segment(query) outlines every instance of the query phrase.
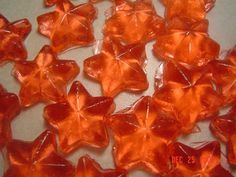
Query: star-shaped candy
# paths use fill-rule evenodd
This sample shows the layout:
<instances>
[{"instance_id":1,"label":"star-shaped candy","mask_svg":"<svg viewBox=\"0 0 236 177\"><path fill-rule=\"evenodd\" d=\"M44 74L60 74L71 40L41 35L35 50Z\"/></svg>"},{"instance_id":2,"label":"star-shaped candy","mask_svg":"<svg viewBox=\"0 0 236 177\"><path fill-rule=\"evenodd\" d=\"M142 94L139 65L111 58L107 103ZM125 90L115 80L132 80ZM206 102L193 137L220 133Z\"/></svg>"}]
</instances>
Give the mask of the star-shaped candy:
<instances>
[{"instance_id":1,"label":"star-shaped candy","mask_svg":"<svg viewBox=\"0 0 236 177\"><path fill-rule=\"evenodd\" d=\"M225 115L220 116L216 117L211 121L210 128L214 135L216 136L222 141L227 144L227 156L228 162L232 165L236 166L236 106L234 106L230 111L230 112Z\"/></svg>"},{"instance_id":2,"label":"star-shaped candy","mask_svg":"<svg viewBox=\"0 0 236 177\"><path fill-rule=\"evenodd\" d=\"M177 18L177 17L168 22L166 32L162 35L157 37L157 41L154 45L154 49L153 49L155 56L161 59L166 60L173 60L177 62L197 66L202 66L208 63L208 62L217 58L219 54L220 46L215 41L211 39L207 33L208 24L208 20L194 21L195 22L186 21L182 18Z\"/></svg>"},{"instance_id":3,"label":"star-shaped candy","mask_svg":"<svg viewBox=\"0 0 236 177\"><path fill-rule=\"evenodd\" d=\"M192 148L183 144L178 142L173 145L171 149L171 161L172 167L167 177L234 177L228 171L221 166L220 161L220 157L221 153L220 149L220 145L218 142L214 141L213 142L209 142L201 146L196 148Z\"/></svg>"},{"instance_id":4,"label":"star-shaped candy","mask_svg":"<svg viewBox=\"0 0 236 177\"><path fill-rule=\"evenodd\" d=\"M103 170L99 164L97 163L87 155L82 157L78 160L77 171L75 177L125 177L127 176L125 171L123 170L116 169L114 170L111 169Z\"/></svg>"},{"instance_id":5,"label":"star-shaped candy","mask_svg":"<svg viewBox=\"0 0 236 177\"><path fill-rule=\"evenodd\" d=\"M183 133L189 133L193 129L197 120L203 119L215 114L217 111L221 103L220 95L215 89L212 83L211 76L208 72L208 67L194 68L190 68L170 62L166 62L164 66L163 73L163 85L159 88L157 88L154 94L154 98L157 104L162 107L168 112L175 114L176 119L181 123Z\"/></svg>"},{"instance_id":6,"label":"star-shaped candy","mask_svg":"<svg viewBox=\"0 0 236 177\"><path fill-rule=\"evenodd\" d=\"M71 163L66 160L59 155L58 156L56 145L56 137L49 131L44 131L38 138L32 142L26 142L18 140L14 140L8 144L7 149L7 155L9 162L9 168L5 173L3 177L73 177L75 170Z\"/></svg>"},{"instance_id":7,"label":"star-shaped candy","mask_svg":"<svg viewBox=\"0 0 236 177\"><path fill-rule=\"evenodd\" d=\"M201 20L205 18L207 13L208 12L214 7L215 1L216 0L162 0L162 1L166 8L165 15L166 19L170 19L176 16L184 17L193 19L197 20Z\"/></svg>"},{"instance_id":8,"label":"star-shaped candy","mask_svg":"<svg viewBox=\"0 0 236 177\"><path fill-rule=\"evenodd\" d=\"M129 91L142 91L148 88L148 83L145 72L143 70L143 65L146 59L145 50L145 45L138 43L137 44L123 45L118 41L110 38L105 38L103 44L102 48L101 53L96 55L89 58L84 61L84 70L87 75L101 83L104 95L109 96L115 96L124 90Z\"/></svg>"},{"instance_id":9,"label":"star-shaped candy","mask_svg":"<svg viewBox=\"0 0 236 177\"><path fill-rule=\"evenodd\" d=\"M49 46L44 46L39 53L35 60L31 61L21 61L16 63L14 67L13 73L17 80L21 83L21 87L19 95L22 105L27 107L32 105L40 101L46 101L44 102L55 101L59 101L64 99L66 88L66 84L76 76L79 72L79 68L75 61L71 60L59 60L56 55Z\"/></svg>"},{"instance_id":10,"label":"star-shaped candy","mask_svg":"<svg viewBox=\"0 0 236 177\"><path fill-rule=\"evenodd\" d=\"M58 130L59 134L59 140L61 149L64 153L68 153L74 150L82 145L88 145L93 147L102 148L108 145L109 140L105 125L105 123L103 119L105 115L113 112L114 108L113 99L108 97L92 97L82 85L80 82L77 81L73 83L67 98L67 101L49 105L45 109L44 113L47 121L51 125Z\"/></svg>"},{"instance_id":11,"label":"star-shaped candy","mask_svg":"<svg viewBox=\"0 0 236 177\"><path fill-rule=\"evenodd\" d=\"M236 46L234 46L234 48L228 52L224 60L218 60L214 61L211 63L212 67L212 71L214 78L215 81L217 85L220 89L222 93L223 97L224 103L227 104L235 100L236 100L236 56Z\"/></svg>"},{"instance_id":12,"label":"star-shaped candy","mask_svg":"<svg viewBox=\"0 0 236 177\"><path fill-rule=\"evenodd\" d=\"M6 92L0 84L0 150L10 141L11 141L12 136L11 133L11 128L10 123L14 117L18 114L19 114L20 110L21 110L20 105L18 98L15 94Z\"/></svg>"},{"instance_id":13,"label":"star-shaped candy","mask_svg":"<svg viewBox=\"0 0 236 177\"><path fill-rule=\"evenodd\" d=\"M115 144L113 149L113 153L117 167L123 169L130 170L135 168L144 169L150 172L158 174L163 174L169 169L168 162L168 156L169 152L168 147L175 139L179 133L180 126L175 119L169 114L167 114L157 107L153 99L148 96L144 96L146 97L142 97L129 108L112 115L107 118L109 127L111 127L114 136Z\"/></svg>"},{"instance_id":14,"label":"star-shaped candy","mask_svg":"<svg viewBox=\"0 0 236 177\"><path fill-rule=\"evenodd\" d=\"M30 22L26 19L19 20L11 23L2 15L0 13L0 64L8 60L14 61L25 60L27 57L27 52L23 44L23 42L31 30L31 26Z\"/></svg>"},{"instance_id":15,"label":"star-shaped candy","mask_svg":"<svg viewBox=\"0 0 236 177\"><path fill-rule=\"evenodd\" d=\"M104 33L107 37L107 35L111 36L128 44L139 42L143 42L145 43L155 38L156 36L164 31L164 22L162 18L156 14L154 7L152 4L151 0L139 0L135 1L121 0L115 0L114 2L112 16L105 21Z\"/></svg>"},{"instance_id":16,"label":"star-shaped candy","mask_svg":"<svg viewBox=\"0 0 236 177\"><path fill-rule=\"evenodd\" d=\"M54 12L47 13L40 16L37 19L39 25L37 30L42 34L49 38L50 38L52 47L55 52L62 52L68 49L81 46L86 46L92 44L94 40L92 25L92 23L96 17L96 10L93 5L89 3L81 4L76 6L72 4L69 0L48 0L44 2L49 6L56 4L56 8Z\"/></svg>"}]
</instances>

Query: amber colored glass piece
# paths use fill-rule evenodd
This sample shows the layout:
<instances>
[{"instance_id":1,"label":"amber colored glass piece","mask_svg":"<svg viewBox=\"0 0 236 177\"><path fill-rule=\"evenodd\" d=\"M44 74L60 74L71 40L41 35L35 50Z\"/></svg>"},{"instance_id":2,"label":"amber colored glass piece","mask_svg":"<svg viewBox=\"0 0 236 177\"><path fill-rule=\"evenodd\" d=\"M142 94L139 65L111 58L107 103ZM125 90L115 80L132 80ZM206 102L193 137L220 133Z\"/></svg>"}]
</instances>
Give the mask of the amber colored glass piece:
<instances>
[{"instance_id":1,"label":"amber colored glass piece","mask_svg":"<svg viewBox=\"0 0 236 177\"><path fill-rule=\"evenodd\" d=\"M30 22L26 19L19 20L11 23L2 15L0 13L0 65L4 62L9 60L14 61L25 60L27 57L27 52L23 44L23 42L31 30L31 26Z\"/></svg>"},{"instance_id":2,"label":"amber colored glass piece","mask_svg":"<svg viewBox=\"0 0 236 177\"><path fill-rule=\"evenodd\" d=\"M63 158L57 153L56 146L56 137L49 131L44 131L38 138L32 142L27 142L18 140L14 140L7 145L7 155L9 162L9 168L5 173L3 177L73 177L75 170L71 163Z\"/></svg>"},{"instance_id":3,"label":"amber colored glass piece","mask_svg":"<svg viewBox=\"0 0 236 177\"><path fill-rule=\"evenodd\" d=\"M126 177L127 175L125 171L124 170L114 169L109 169L103 170L99 164L97 163L87 155L85 156L83 156L79 159L77 167L77 171L75 177Z\"/></svg>"},{"instance_id":4,"label":"amber colored glass piece","mask_svg":"<svg viewBox=\"0 0 236 177\"><path fill-rule=\"evenodd\" d=\"M214 135L220 139L222 141L227 144L227 156L228 162L232 165L236 166L236 106L234 106L226 115L218 116L211 120L210 128Z\"/></svg>"},{"instance_id":5,"label":"amber colored glass piece","mask_svg":"<svg viewBox=\"0 0 236 177\"><path fill-rule=\"evenodd\" d=\"M215 114L217 111L221 103L220 95L215 89L212 83L211 76L209 72L207 67L195 68L188 68L181 65L175 64L171 62L167 62L164 66L163 77L163 85L159 88L157 88L154 94L154 98L157 104L168 112L175 114L177 120L181 123L183 133L189 133L193 129L197 120L203 119Z\"/></svg>"},{"instance_id":6,"label":"amber colored glass piece","mask_svg":"<svg viewBox=\"0 0 236 177\"><path fill-rule=\"evenodd\" d=\"M155 55L158 59L167 60L173 60L180 63L197 66L202 66L208 63L208 62L217 58L219 54L220 47L218 43L211 39L207 33L208 24L208 20L197 21L191 22L185 19L181 18L175 18L167 23L167 28L164 34L157 37L157 41L154 45L153 51Z\"/></svg>"},{"instance_id":7,"label":"amber colored glass piece","mask_svg":"<svg viewBox=\"0 0 236 177\"><path fill-rule=\"evenodd\" d=\"M164 174L168 169L168 156L169 152L168 147L175 139L179 134L180 127L178 123L173 116L164 112L156 106L156 104L152 98L147 96L141 98L128 108L112 115L108 117L108 125L112 130L114 136L115 144L113 149L113 153L117 167L128 170L135 169L137 168L146 170L146 171L158 174Z\"/></svg>"},{"instance_id":8,"label":"amber colored glass piece","mask_svg":"<svg viewBox=\"0 0 236 177\"><path fill-rule=\"evenodd\" d=\"M232 101L236 100L236 84L235 80L236 76L236 46L233 46L235 47L231 50L229 50L224 60L218 60L214 61L211 63L212 67L212 71L214 79L217 85L220 89L222 93L223 97L224 103L225 104L231 103Z\"/></svg>"},{"instance_id":9,"label":"amber colored glass piece","mask_svg":"<svg viewBox=\"0 0 236 177\"><path fill-rule=\"evenodd\" d=\"M78 148L82 145L87 145L98 148L103 148L107 146L109 141L108 135L106 129L104 119L103 121L104 116L114 111L114 107L113 99L108 97L92 97L83 86L80 82L76 81L72 85L67 98L67 101L49 105L45 107L44 114L46 119L50 125L57 129L59 133L59 137L60 147L64 153L68 153Z\"/></svg>"},{"instance_id":10,"label":"amber colored glass piece","mask_svg":"<svg viewBox=\"0 0 236 177\"><path fill-rule=\"evenodd\" d=\"M38 24L38 31L43 35L50 38L52 47L55 52L62 52L71 48L90 45L94 42L94 38L93 34L92 23L96 17L96 10L93 5L89 3L81 4L76 6L72 4L69 0L63 0L51 1L46 1L46 5L50 6L56 4L56 8L55 11L42 15L37 18Z\"/></svg>"},{"instance_id":11,"label":"amber colored glass piece","mask_svg":"<svg viewBox=\"0 0 236 177\"><path fill-rule=\"evenodd\" d=\"M19 95L22 105L26 107L30 106L40 101L46 101L44 102L54 101L58 101L63 100L65 95L66 89L66 84L76 76L77 76L79 72L79 68L75 61L71 60L59 60L56 55L49 46L44 46L41 50L36 58L32 61L21 61L16 63L14 67L13 73L17 80L21 83L21 87Z\"/></svg>"},{"instance_id":12,"label":"amber colored glass piece","mask_svg":"<svg viewBox=\"0 0 236 177\"><path fill-rule=\"evenodd\" d=\"M84 61L84 71L87 75L101 83L102 86L103 94L107 96L115 96L121 92L126 90L127 91L142 91L148 88L148 83L145 72L143 70L143 65L146 61L145 46L144 44L136 43L138 44L122 45L119 41L109 38L105 38L103 44L102 48L101 53L93 56L89 58Z\"/></svg>"},{"instance_id":13,"label":"amber colored glass piece","mask_svg":"<svg viewBox=\"0 0 236 177\"><path fill-rule=\"evenodd\" d=\"M44 2L45 6L50 7L57 4L58 3L60 2L58 1L65 1L63 0L44 0Z\"/></svg>"},{"instance_id":14,"label":"amber colored glass piece","mask_svg":"<svg viewBox=\"0 0 236 177\"><path fill-rule=\"evenodd\" d=\"M166 7L165 16L168 20L176 16L185 17L197 20L201 20L206 18L206 14L214 7L215 1L216 0L161 0L165 6Z\"/></svg>"},{"instance_id":15,"label":"amber colored glass piece","mask_svg":"<svg viewBox=\"0 0 236 177\"><path fill-rule=\"evenodd\" d=\"M12 136L11 132L11 128L10 124L14 117L18 115L20 111L21 110L19 101L17 95L16 95L12 93L8 93L8 92L4 90L4 89L0 84L0 150L10 141L11 141Z\"/></svg>"},{"instance_id":16,"label":"amber colored glass piece","mask_svg":"<svg viewBox=\"0 0 236 177\"><path fill-rule=\"evenodd\" d=\"M171 161L172 167L167 177L233 177L230 173L230 172L223 168L220 163L220 157L221 155L220 146L219 142L215 141L211 142L209 142L195 148L192 148L188 146L178 142L173 145L171 149Z\"/></svg>"},{"instance_id":17,"label":"amber colored glass piece","mask_svg":"<svg viewBox=\"0 0 236 177\"><path fill-rule=\"evenodd\" d=\"M104 32L105 36L111 36L127 44L139 42L143 42L145 43L149 41L154 39L156 36L164 31L164 22L162 18L156 14L154 7L151 0L139 0L135 1L123 0L114 0L113 11L111 17L106 20L104 28Z\"/></svg>"}]
</instances>

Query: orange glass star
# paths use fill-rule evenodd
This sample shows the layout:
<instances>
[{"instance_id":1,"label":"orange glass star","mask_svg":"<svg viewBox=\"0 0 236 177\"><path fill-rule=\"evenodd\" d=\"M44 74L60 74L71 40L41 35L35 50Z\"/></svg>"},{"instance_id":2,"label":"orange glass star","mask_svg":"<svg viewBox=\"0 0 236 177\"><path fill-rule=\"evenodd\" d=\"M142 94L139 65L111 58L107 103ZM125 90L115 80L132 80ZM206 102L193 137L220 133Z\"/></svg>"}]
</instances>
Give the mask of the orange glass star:
<instances>
[{"instance_id":1,"label":"orange glass star","mask_svg":"<svg viewBox=\"0 0 236 177\"><path fill-rule=\"evenodd\" d=\"M6 92L0 84L0 150L9 142L10 142L12 137L11 130L10 122L12 121L14 117L18 115L20 111L21 110L20 105L18 98L15 94Z\"/></svg>"},{"instance_id":2,"label":"orange glass star","mask_svg":"<svg viewBox=\"0 0 236 177\"><path fill-rule=\"evenodd\" d=\"M216 117L213 119L210 125L210 128L214 135L220 139L222 141L227 144L227 156L228 162L232 165L236 166L236 106L234 106L230 111L230 112L225 115Z\"/></svg>"},{"instance_id":3,"label":"orange glass star","mask_svg":"<svg viewBox=\"0 0 236 177\"><path fill-rule=\"evenodd\" d=\"M220 161L220 157L221 153L220 148L220 144L216 141L212 141L214 142L209 142L201 146L196 148L192 148L181 143L176 143L172 146L171 151L171 155L172 167L167 177L234 177L228 171L221 166Z\"/></svg>"},{"instance_id":4,"label":"orange glass star","mask_svg":"<svg viewBox=\"0 0 236 177\"><path fill-rule=\"evenodd\" d=\"M106 115L113 112L115 107L112 98L106 97L92 97L83 86L79 81L73 83L67 98L67 101L49 105L45 108L44 113L46 119L51 126L58 130L59 134L59 140L61 149L64 153L68 153L78 148L82 145L87 145L98 148L105 148L108 144L109 140L105 125L103 118Z\"/></svg>"},{"instance_id":5,"label":"orange glass star","mask_svg":"<svg viewBox=\"0 0 236 177\"><path fill-rule=\"evenodd\" d=\"M23 44L23 42L31 30L31 26L30 22L26 19L19 20L11 23L2 15L0 13L0 64L8 60L15 61L23 60L27 58L27 52Z\"/></svg>"},{"instance_id":6,"label":"orange glass star","mask_svg":"<svg viewBox=\"0 0 236 177\"><path fill-rule=\"evenodd\" d=\"M236 100L236 76L236 46L234 46L234 48L228 52L224 60L218 60L214 61L211 63L212 67L212 71L216 84L220 89L222 93L224 102L226 104L230 103L235 100Z\"/></svg>"},{"instance_id":7,"label":"orange glass star","mask_svg":"<svg viewBox=\"0 0 236 177\"><path fill-rule=\"evenodd\" d=\"M39 16L37 19L39 25L38 30L41 34L46 36L46 37L50 38L52 47L55 52L62 52L66 50L74 47L85 46L92 44L94 40L92 25L92 23L96 17L96 10L93 5L89 3L83 4L76 6L72 4L69 0L63 0L51 1L49 0L45 2L48 6L56 4L56 11L52 12Z\"/></svg>"},{"instance_id":8,"label":"orange glass star","mask_svg":"<svg viewBox=\"0 0 236 177\"><path fill-rule=\"evenodd\" d=\"M109 169L105 170L102 169L101 166L88 156L87 155L82 157L81 157L78 162L77 171L75 177L126 177L127 175L125 171L123 170L119 170L117 169L113 170Z\"/></svg>"},{"instance_id":9,"label":"orange glass star","mask_svg":"<svg viewBox=\"0 0 236 177\"><path fill-rule=\"evenodd\" d=\"M154 98L157 104L165 109L165 111L175 114L176 119L181 123L183 133L189 133L193 129L197 120L204 119L216 113L221 103L220 95L215 89L212 83L211 76L208 72L208 67L194 68L189 68L176 64L168 62L164 65L163 76L163 85L159 88L157 88L154 94Z\"/></svg>"},{"instance_id":10,"label":"orange glass star","mask_svg":"<svg viewBox=\"0 0 236 177\"><path fill-rule=\"evenodd\" d=\"M193 19L197 20L201 20L205 18L207 13L208 12L214 7L215 1L215 0L173 0L162 0L162 1L166 8L165 15L166 19L168 19L168 20L176 16L184 17Z\"/></svg>"},{"instance_id":11,"label":"orange glass star","mask_svg":"<svg viewBox=\"0 0 236 177\"><path fill-rule=\"evenodd\" d=\"M114 136L115 144L113 149L113 153L115 160L116 165L120 168L124 169L129 170L136 168L140 168L154 173L159 174L165 173L168 169L168 153L169 155L168 145L172 143L175 139L179 133L179 125L175 119L170 115L167 114L157 107L155 103L151 97L147 96L142 97L129 108L112 115L108 119L108 126L111 127Z\"/></svg>"},{"instance_id":12,"label":"orange glass star","mask_svg":"<svg viewBox=\"0 0 236 177\"><path fill-rule=\"evenodd\" d=\"M26 107L30 106L40 101L46 101L44 102L54 101L58 101L63 100L66 90L66 84L76 76L79 72L79 68L75 61L71 60L59 60L55 54L49 46L44 46L41 50L37 56L34 61L25 61L17 62L14 67L13 73L16 78L21 84L21 89L19 95L22 105Z\"/></svg>"},{"instance_id":13,"label":"orange glass star","mask_svg":"<svg viewBox=\"0 0 236 177\"><path fill-rule=\"evenodd\" d=\"M157 41L154 45L153 51L156 57L160 59L167 60L173 60L177 62L197 66L202 66L208 63L208 62L217 58L219 54L220 46L215 41L211 39L207 33L208 24L208 20L197 21L191 22L187 20L179 18L175 18L168 22L166 32L162 35L157 37Z\"/></svg>"},{"instance_id":14,"label":"orange glass star","mask_svg":"<svg viewBox=\"0 0 236 177\"><path fill-rule=\"evenodd\" d=\"M136 1L120 0L115 0L113 9L112 16L106 20L105 24L104 31L105 36L111 36L127 44L139 42L143 42L145 43L149 41L154 39L156 36L164 31L164 22L162 18L156 14L154 7L151 0L140 0Z\"/></svg>"},{"instance_id":15,"label":"orange glass star","mask_svg":"<svg viewBox=\"0 0 236 177\"><path fill-rule=\"evenodd\" d=\"M9 168L5 173L3 177L73 177L75 169L70 163L59 155L58 154L56 148L56 139L54 135L49 131L44 131L38 138L32 142L26 142L18 140L14 140L8 144L7 149L7 154L9 162Z\"/></svg>"},{"instance_id":16,"label":"orange glass star","mask_svg":"<svg viewBox=\"0 0 236 177\"><path fill-rule=\"evenodd\" d=\"M84 61L84 71L87 75L96 80L100 82L102 86L103 94L107 96L115 96L124 90L129 91L142 91L148 88L148 83L145 72L143 70L143 64L145 63L146 59L145 49L145 45L139 43L135 44L126 45L122 45L119 41L113 40L109 38L105 38L102 48L101 53L96 55L89 58Z\"/></svg>"}]
</instances>

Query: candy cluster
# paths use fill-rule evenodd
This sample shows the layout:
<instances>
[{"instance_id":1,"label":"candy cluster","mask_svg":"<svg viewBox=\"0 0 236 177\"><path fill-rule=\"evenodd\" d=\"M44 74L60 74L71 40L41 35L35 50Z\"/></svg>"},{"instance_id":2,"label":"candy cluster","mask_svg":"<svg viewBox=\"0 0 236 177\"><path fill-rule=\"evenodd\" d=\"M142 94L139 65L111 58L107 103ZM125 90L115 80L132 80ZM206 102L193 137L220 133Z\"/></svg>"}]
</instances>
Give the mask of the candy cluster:
<instances>
[{"instance_id":1,"label":"candy cluster","mask_svg":"<svg viewBox=\"0 0 236 177\"><path fill-rule=\"evenodd\" d=\"M214 6L215 0L161 0L165 8L165 18L157 15L151 0L112 0L111 14L107 18L104 25L101 50L94 55L84 60L84 73L90 78L100 83L103 96L93 97L79 81L74 81L68 93L66 89L68 84L79 74L80 70L75 60L61 60L56 55L72 48L89 46L94 44L95 40L92 24L97 17L97 10L93 4L99 1L93 0L76 6L69 0L44 0L44 5L55 9L51 12L38 16L38 32L50 39L51 45L44 45L34 60L27 60L27 52L23 42L31 30L31 23L26 19L10 23L4 16L0 14L0 64L4 65L8 61L14 62L13 75L21 86L19 94L9 93L0 84L0 150L6 149L8 168L4 170L4 177L126 177L131 170L140 169L155 175L165 177L234 177L231 173L221 166L220 160L221 156L220 143L216 141L205 143L195 149L176 141L179 136L190 134L198 121L210 120L209 128L216 137L227 145L227 161L232 167L236 165L236 46L227 52L224 58L219 58L220 45L209 36L207 14ZM11 122L22 110L40 102L45 102L44 115L48 128L32 142L27 142L13 139L11 133ZM156 41L153 47L153 53L162 63L159 67L155 79L155 91L152 96L143 96L130 106L115 113L115 103L113 98L123 91L139 93L145 90L149 87L145 69L146 59L145 45L152 40ZM100 165L87 155L81 157L76 167L69 161L64 158L82 146L98 149L105 149L109 143L109 137L108 128L114 138L113 155L116 168L103 170ZM220 116L219 111L226 106L230 108L229 112ZM56 139L56 134L59 138L57 146Z\"/></svg>"}]
</instances>

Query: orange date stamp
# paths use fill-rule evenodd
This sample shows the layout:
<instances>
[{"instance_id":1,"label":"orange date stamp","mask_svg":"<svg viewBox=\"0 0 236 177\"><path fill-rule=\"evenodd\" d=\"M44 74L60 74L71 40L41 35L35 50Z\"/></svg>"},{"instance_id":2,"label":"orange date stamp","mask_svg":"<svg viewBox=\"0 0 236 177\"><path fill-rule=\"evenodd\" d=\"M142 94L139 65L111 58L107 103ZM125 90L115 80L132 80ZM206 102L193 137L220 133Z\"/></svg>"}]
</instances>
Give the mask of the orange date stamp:
<instances>
[{"instance_id":1,"label":"orange date stamp","mask_svg":"<svg viewBox=\"0 0 236 177\"><path fill-rule=\"evenodd\" d=\"M196 162L196 157L194 156L171 156L171 162L175 164L195 164Z\"/></svg>"}]
</instances>

